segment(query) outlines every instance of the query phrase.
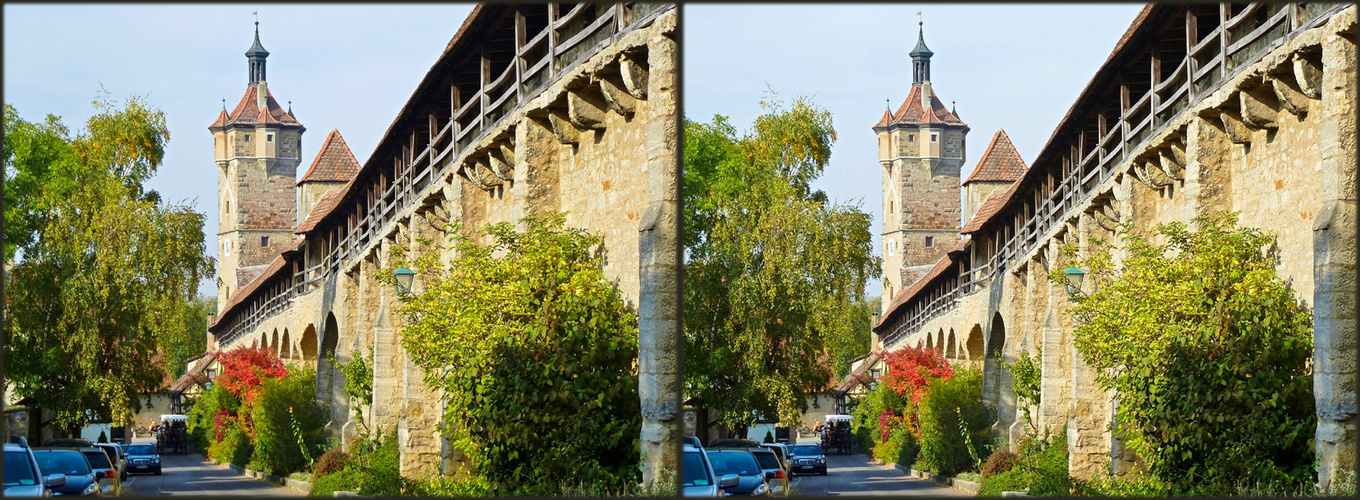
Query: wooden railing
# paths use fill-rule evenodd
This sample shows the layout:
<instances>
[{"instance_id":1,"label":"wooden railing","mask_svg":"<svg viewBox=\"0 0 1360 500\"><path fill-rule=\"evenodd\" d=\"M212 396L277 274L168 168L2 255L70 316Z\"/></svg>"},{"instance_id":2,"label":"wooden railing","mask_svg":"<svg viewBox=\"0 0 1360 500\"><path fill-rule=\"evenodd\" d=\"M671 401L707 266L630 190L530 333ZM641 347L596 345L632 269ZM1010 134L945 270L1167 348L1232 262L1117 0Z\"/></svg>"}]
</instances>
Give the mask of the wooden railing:
<instances>
[{"instance_id":1,"label":"wooden railing","mask_svg":"<svg viewBox=\"0 0 1360 500\"><path fill-rule=\"evenodd\" d=\"M1336 12L1352 4L1264 4L1257 3L1161 8L1184 9L1185 24L1170 23L1148 40L1181 36L1185 41L1184 55L1177 61L1138 59L1100 71L1119 76L1134 70L1149 71L1152 80L1143 93L1129 96L1131 85L1115 77L1117 88L1088 88L1083 95L1114 95L1112 102L1089 101L1074 117L1085 117L1057 136L1039 156L1032 167L1061 176L1057 185L1026 185L1016 192L1006 212L997 216L1004 224L991 223L989 238L1001 241L995 249L976 256L982 262L960 276L961 285L954 285L940 297L965 296L983 289L986 283L1011 266L1009 259L1029 254L1058 225L1068 218L1070 211L1083 206L1129 157L1180 117L1191 107L1266 54L1303 31L1317 26ZM884 337L885 344L915 332L917 328L953 307L936 305L941 298L928 300L913 299L903 306L910 312ZM1199 34L1198 18L1209 16L1216 22L1211 30ZM921 297L933 297L944 284L922 291ZM1134 47L1124 53L1137 54L1149 47ZM1163 73L1160 65L1170 65L1174 70ZM1147 63L1147 69L1132 66ZM974 234L974 246L981 240Z\"/></svg>"},{"instance_id":2,"label":"wooden railing","mask_svg":"<svg viewBox=\"0 0 1360 500\"><path fill-rule=\"evenodd\" d=\"M429 189L451 169L459 155L494 131L502 120L572 68L631 31L649 24L661 13L674 8L674 4L628 2L615 4L579 3L562 12L566 5L549 4L547 25L535 33L516 36L514 53L503 70L493 75L490 70L494 65L486 56L470 58L477 63L480 85L470 94L455 86L446 94L449 116L430 115L395 128L390 137L405 139L397 154L388 153L390 159L371 158L370 165L393 165L392 176L381 175L362 177L352 188L346 204L334 209L332 218L339 224L324 222L313 232L322 238L309 240L306 245L320 244L329 246L317 262L305 262L306 269L289 279L287 288L255 291L248 307L228 312L226 333L220 341L227 344L287 307L287 300L312 290L391 231L398 214L428 195ZM517 34L526 30L526 19L518 12L505 18L514 24Z\"/></svg>"}]
</instances>

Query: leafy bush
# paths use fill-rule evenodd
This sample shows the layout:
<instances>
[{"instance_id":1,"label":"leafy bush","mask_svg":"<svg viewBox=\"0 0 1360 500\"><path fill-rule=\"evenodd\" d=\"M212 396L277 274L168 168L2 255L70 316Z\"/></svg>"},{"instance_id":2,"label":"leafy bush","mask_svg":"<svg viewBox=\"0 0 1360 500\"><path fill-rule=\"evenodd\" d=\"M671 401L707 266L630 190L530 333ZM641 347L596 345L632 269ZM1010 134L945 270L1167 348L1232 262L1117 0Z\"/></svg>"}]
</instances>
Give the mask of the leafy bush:
<instances>
[{"instance_id":1,"label":"leafy bush","mask_svg":"<svg viewBox=\"0 0 1360 500\"><path fill-rule=\"evenodd\" d=\"M1075 481L1075 493L1080 496L1115 497L1146 497L1167 496L1173 494L1168 485L1152 476L1139 472L1132 473L1123 477L1113 478L1106 472L1100 476L1084 481Z\"/></svg>"},{"instance_id":2,"label":"leafy bush","mask_svg":"<svg viewBox=\"0 0 1360 500\"><path fill-rule=\"evenodd\" d=\"M221 353L217 358L222 367L222 374L216 379L215 384L219 385L248 405L253 402L265 380L285 376L287 371L280 358L272 351L252 343L251 347L241 346Z\"/></svg>"},{"instance_id":3,"label":"leafy bush","mask_svg":"<svg viewBox=\"0 0 1360 500\"><path fill-rule=\"evenodd\" d=\"M1039 437L1027 439L1020 444L1018 454L1011 469L985 478L979 491L978 496L999 496L1004 491L1025 491L1034 496L1070 496L1073 490L1073 481L1068 472L1068 455L1065 430L1051 440Z\"/></svg>"},{"instance_id":4,"label":"leafy bush","mask_svg":"<svg viewBox=\"0 0 1360 500\"><path fill-rule=\"evenodd\" d=\"M317 477L308 495L315 497L332 497L335 491L357 491L362 483L365 475L364 470L357 468L346 467L338 471Z\"/></svg>"},{"instance_id":5,"label":"leafy bush","mask_svg":"<svg viewBox=\"0 0 1360 500\"><path fill-rule=\"evenodd\" d=\"M412 495L424 497L450 497L493 496L496 491L485 481L469 475L451 476L440 475L411 482L410 489Z\"/></svg>"},{"instance_id":6,"label":"leafy bush","mask_svg":"<svg viewBox=\"0 0 1360 500\"><path fill-rule=\"evenodd\" d=\"M314 457L320 454L326 439L324 429L329 417L329 411L315 401L315 372L308 368L296 368L282 378L265 379L250 410L256 434L254 459L261 470L278 475L285 475L309 468Z\"/></svg>"},{"instance_id":7,"label":"leafy bush","mask_svg":"<svg viewBox=\"0 0 1360 500\"><path fill-rule=\"evenodd\" d=\"M371 406L373 402L372 382L373 378L373 368L371 360L374 354L370 347L370 353L366 358L361 351L354 350L348 363L339 364L344 377L344 390L350 399L350 405L356 422L367 429L367 424L363 420L362 406Z\"/></svg>"},{"instance_id":8,"label":"leafy bush","mask_svg":"<svg viewBox=\"0 0 1360 500\"><path fill-rule=\"evenodd\" d=\"M351 456L343 450L338 447L333 447L322 454L316 461L312 470L313 477L319 478L345 468L352 460Z\"/></svg>"},{"instance_id":9,"label":"leafy bush","mask_svg":"<svg viewBox=\"0 0 1360 500\"><path fill-rule=\"evenodd\" d=\"M400 309L407 319L400 338L410 358L425 369L427 385L443 392L446 404L443 420L456 447L463 452L473 473L487 479L498 492L510 493L532 489L554 492L579 481L614 486L635 483L640 479L638 438L641 426L637 389L638 317L616 286L601 272L601 237L566 226L564 214L552 214L522 219L523 232L504 222L484 229L494 243L486 247L477 245L456 226L446 232L455 234L456 256L446 269L438 251L425 253L408 266L418 270L423 292L407 299Z\"/></svg>"},{"instance_id":10,"label":"leafy bush","mask_svg":"<svg viewBox=\"0 0 1360 500\"><path fill-rule=\"evenodd\" d=\"M254 447L250 439L239 425L232 423L226 429L223 439L212 444L208 449L209 457L221 463L229 463L244 467L250 462Z\"/></svg>"},{"instance_id":11,"label":"leafy bush","mask_svg":"<svg viewBox=\"0 0 1360 500\"><path fill-rule=\"evenodd\" d=\"M1019 456L1020 455L1003 448L995 451L988 457L983 466L981 472L981 477L985 479L994 475L1011 470L1014 466Z\"/></svg>"},{"instance_id":12,"label":"leafy bush","mask_svg":"<svg viewBox=\"0 0 1360 500\"><path fill-rule=\"evenodd\" d=\"M1038 430L1031 412L1031 406L1040 405L1042 369L1042 352L1040 348L1032 357L1028 351L1022 350L1019 354L1019 359L1013 364L1003 362L1005 369L1013 375L1013 390L1020 402L1019 407L1031 429Z\"/></svg>"},{"instance_id":13,"label":"leafy bush","mask_svg":"<svg viewBox=\"0 0 1360 500\"><path fill-rule=\"evenodd\" d=\"M989 452L988 438L990 426L995 423L995 409L982 402L982 376L978 371L969 369L956 372L952 378L939 378L931 380L925 395L921 400L919 417L921 432L919 462L918 468L945 475L952 475L958 472L977 470L979 460Z\"/></svg>"},{"instance_id":14,"label":"leafy bush","mask_svg":"<svg viewBox=\"0 0 1360 500\"><path fill-rule=\"evenodd\" d=\"M1157 225L1152 233L1165 244L1155 245L1127 224L1118 232L1126 255L1116 270L1110 246L1099 242L1092 257L1076 264L1087 269L1090 295L1075 295L1073 345L1089 365L1098 369L1100 387L1115 390L1119 411L1115 417L1129 449L1145 460L1150 473L1181 488L1212 486L1225 492L1244 480L1289 487L1313 482L1315 416L1312 373L1312 320L1309 308L1275 269L1279 254L1271 235L1255 229L1238 227L1235 212L1195 217L1196 231L1179 222ZM1055 270L1050 279L1061 284L1061 271ZM1075 248L1064 251L1074 259Z\"/></svg>"},{"instance_id":15,"label":"leafy bush","mask_svg":"<svg viewBox=\"0 0 1360 500\"><path fill-rule=\"evenodd\" d=\"M187 432L190 440L198 450L209 450L212 445L222 440L225 436L226 426L240 406L240 401L219 384L214 384L212 388L201 394L188 413Z\"/></svg>"},{"instance_id":16,"label":"leafy bush","mask_svg":"<svg viewBox=\"0 0 1360 500\"><path fill-rule=\"evenodd\" d=\"M885 463L896 463L910 468L915 463L919 449L918 445L914 437L905 426L898 426L891 429L889 439L878 444L873 449L874 457Z\"/></svg>"}]
</instances>

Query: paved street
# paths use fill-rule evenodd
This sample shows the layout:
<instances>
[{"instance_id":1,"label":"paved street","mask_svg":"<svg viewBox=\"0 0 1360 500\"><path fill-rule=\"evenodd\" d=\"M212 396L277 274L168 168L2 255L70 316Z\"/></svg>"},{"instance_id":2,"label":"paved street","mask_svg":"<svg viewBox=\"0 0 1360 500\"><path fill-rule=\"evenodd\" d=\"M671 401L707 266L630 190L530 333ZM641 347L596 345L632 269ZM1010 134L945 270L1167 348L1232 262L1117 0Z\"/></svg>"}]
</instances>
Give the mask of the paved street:
<instances>
[{"instance_id":1,"label":"paved street","mask_svg":"<svg viewBox=\"0 0 1360 500\"><path fill-rule=\"evenodd\" d=\"M864 454L846 455L828 454L826 458L828 462L828 476L806 475L795 475L792 495L809 496L971 496L965 492L907 476L890 465L875 465L869 462L869 458Z\"/></svg>"},{"instance_id":2,"label":"paved street","mask_svg":"<svg viewBox=\"0 0 1360 500\"><path fill-rule=\"evenodd\" d=\"M162 455L163 474L159 476L148 474L132 474L124 484L123 496L235 496L246 497L269 496L301 496L294 491L263 481L242 476L229 468L210 464L198 453L187 453L182 455L168 454ZM154 442L151 438L137 438L135 443Z\"/></svg>"}]
</instances>

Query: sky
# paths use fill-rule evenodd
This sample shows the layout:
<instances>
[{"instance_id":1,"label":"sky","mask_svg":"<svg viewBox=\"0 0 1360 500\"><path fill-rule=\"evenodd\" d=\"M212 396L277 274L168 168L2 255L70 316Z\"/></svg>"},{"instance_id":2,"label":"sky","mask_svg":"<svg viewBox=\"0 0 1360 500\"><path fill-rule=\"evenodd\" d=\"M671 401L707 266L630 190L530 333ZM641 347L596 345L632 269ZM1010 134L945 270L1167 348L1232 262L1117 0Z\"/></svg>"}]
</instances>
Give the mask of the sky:
<instances>
[{"instance_id":1,"label":"sky","mask_svg":"<svg viewBox=\"0 0 1360 500\"><path fill-rule=\"evenodd\" d=\"M471 10L473 4L363 5L249 5L4 5L4 98L27 121L40 121L48 114L58 115L73 134L83 128L102 86L119 103L134 95L144 96L150 105L164 111L170 132L164 163L147 185L169 202L185 202L207 217L204 230L208 254L217 257L217 183L210 126L224 105L233 109L248 87L248 65L244 55L253 41L257 11L262 45L269 51L267 76L270 92L286 108L291 103L294 114L306 128L298 177L304 174L330 130L338 129L359 161L364 161ZM215 277L200 282L200 295L216 296Z\"/></svg>"},{"instance_id":2,"label":"sky","mask_svg":"<svg viewBox=\"0 0 1360 500\"><path fill-rule=\"evenodd\" d=\"M686 4L683 8L683 105L686 118L707 123L716 114L727 116L739 131L747 130L762 111L758 103L772 90L786 103L802 95L831 112L838 138L823 176L812 184L838 203L856 204L872 215L875 256L881 254L881 168L877 160L877 136L872 130L889 104L894 111L905 99L912 85L910 51L915 45L923 21L925 43L934 54L931 60L931 86L946 105L954 102L959 116L970 127L962 176L966 180L997 129L1004 129L1026 163L1032 161L1144 4L1087 5L879 4L853 5L738 5ZM881 284L876 279L866 285L866 296L881 296Z\"/></svg>"}]
</instances>

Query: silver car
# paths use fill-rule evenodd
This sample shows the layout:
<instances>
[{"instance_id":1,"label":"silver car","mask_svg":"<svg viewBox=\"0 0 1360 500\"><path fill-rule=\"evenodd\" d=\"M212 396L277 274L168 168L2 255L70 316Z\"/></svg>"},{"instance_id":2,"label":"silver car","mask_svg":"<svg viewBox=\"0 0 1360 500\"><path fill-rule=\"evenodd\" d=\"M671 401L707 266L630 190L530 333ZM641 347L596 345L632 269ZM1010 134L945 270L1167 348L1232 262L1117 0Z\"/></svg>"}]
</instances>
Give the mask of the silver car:
<instances>
[{"instance_id":1,"label":"silver car","mask_svg":"<svg viewBox=\"0 0 1360 500\"><path fill-rule=\"evenodd\" d=\"M737 486L741 478L735 474L730 474L717 478L706 453L700 448L687 443L683 447L683 497L726 497L725 489Z\"/></svg>"},{"instance_id":2,"label":"silver car","mask_svg":"<svg viewBox=\"0 0 1360 500\"><path fill-rule=\"evenodd\" d=\"M13 437L13 443L4 443L4 452L3 497L31 497L40 498L52 496L52 490L65 486L66 478L64 474L52 474L44 477L37 461L27 444L26 438L18 437Z\"/></svg>"}]
</instances>

